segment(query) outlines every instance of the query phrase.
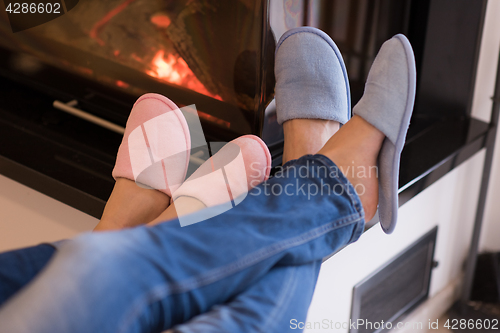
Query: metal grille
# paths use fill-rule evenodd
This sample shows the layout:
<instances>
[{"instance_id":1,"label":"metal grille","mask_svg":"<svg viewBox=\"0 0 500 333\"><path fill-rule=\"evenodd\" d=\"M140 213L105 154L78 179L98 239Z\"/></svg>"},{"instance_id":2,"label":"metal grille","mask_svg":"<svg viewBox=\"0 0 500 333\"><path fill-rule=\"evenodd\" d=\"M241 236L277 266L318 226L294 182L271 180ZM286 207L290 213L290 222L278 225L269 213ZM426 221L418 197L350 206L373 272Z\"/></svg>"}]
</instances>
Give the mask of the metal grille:
<instances>
[{"instance_id":1,"label":"metal grille","mask_svg":"<svg viewBox=\"0 0 500 333\"><path fill-rule=\"evenodd\" d=\"M392 322L394 327L399 317L410 310L422 301L427 298L429 287L437 229L436 227L375 273L354 287L351 321L364 320L363 324L350 331L352 333L383 332L385 327L378 324L383 323Z\"/></svg>"}]
</instances>

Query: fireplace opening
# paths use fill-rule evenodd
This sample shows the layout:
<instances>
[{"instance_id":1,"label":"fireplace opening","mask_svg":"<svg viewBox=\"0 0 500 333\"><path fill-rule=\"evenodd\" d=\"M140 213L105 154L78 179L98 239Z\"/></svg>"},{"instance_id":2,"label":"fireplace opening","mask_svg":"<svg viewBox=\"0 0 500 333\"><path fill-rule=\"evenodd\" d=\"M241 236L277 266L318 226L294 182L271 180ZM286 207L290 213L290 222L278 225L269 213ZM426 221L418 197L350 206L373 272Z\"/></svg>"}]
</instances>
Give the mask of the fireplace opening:
<instances>
[{"instance_id":1,"label":"fireplace opening","mask_svg":"<svg viewBox=\"0 0 500 333\"><path fill-rule=\"evenodd\" d=\"M213 1L202 0L180 1L111 0L107 1L89 0L80 2L73 9L57 19L30 29L13 34L10 30L6 15L2 16L0 45L13 51L29 53L45 63L63 69L134 96L149 92L163 93L180 106L196 104L200 118L209 124L228 132L233 137L249 133L259 134L259 114L272 99L274 86L272 62L262 59L273 59L274 41L273 35L266 30L264 1L231 0Z\"/></svg>"}]
</instances>

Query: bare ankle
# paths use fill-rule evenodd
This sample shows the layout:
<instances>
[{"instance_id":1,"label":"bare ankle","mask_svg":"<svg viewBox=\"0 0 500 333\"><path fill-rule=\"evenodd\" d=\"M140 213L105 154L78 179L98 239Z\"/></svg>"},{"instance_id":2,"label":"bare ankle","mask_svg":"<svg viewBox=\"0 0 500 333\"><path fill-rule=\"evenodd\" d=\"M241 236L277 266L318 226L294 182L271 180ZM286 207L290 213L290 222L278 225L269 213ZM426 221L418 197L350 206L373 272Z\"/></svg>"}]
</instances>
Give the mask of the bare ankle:
<instances>
[{"instance_id":1,"label":"bare ankle","mask_svg":"<svg viewBox=\"0 0 500 333\"><path fill-rule=\"evenodd\" d=\"M145 189L140 187L132 181L124 178L118 178L112 193L106 204L101 220L94 230L97 231L122 229L148 223L159 215L168 207L170 199L167 195L159 191L150 189Z\"/></svg>"},{"instance_id":2,"label":"bare ankle","mask_svg":"<svg viewBox=\"0 0 500 333\"><path fill-rule=\"evenodd\" d=\"M367 220L372 218L376 213L378 202L378 174L377 157L384 139L384 134L375 128L359 116L355 116L334 135L319 152L332 160L340 169L352 184L359 196L365 212L365 216Z\"/></svg>"},{"instance_id":3,"label":"bare ankle","mask_svg":"<svg viewBox=\"0 0 500 333\"><path fill-rule=\"evenodd\" d=\"M309 154L316 154L330 138L334 134L338 131L340 125L336 121L316 119L293 119L283 123L285 141L283 157L283 163L303 156Z\"/></svg>"}]
</instances>

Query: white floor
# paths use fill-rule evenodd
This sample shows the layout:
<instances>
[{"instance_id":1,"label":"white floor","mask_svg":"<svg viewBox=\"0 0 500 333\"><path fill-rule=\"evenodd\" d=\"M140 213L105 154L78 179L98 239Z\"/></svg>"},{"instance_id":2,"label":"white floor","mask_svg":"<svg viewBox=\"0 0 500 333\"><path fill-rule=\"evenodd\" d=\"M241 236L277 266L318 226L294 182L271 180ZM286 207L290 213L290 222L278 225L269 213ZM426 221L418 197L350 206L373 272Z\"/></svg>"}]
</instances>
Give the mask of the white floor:
<instances>
[{"instance_id":1,"label":"white floor","mask_svg":"<svg viewBox=\"0 0 500 333\"><path fill-rule=\"evenodd\" d=\"M49 242L73 237L80 233L92 230L99 220L43 194L5 177L0 174L0 252L17 248L35 245L44 242Z\"/></svg>"}]
</instances>

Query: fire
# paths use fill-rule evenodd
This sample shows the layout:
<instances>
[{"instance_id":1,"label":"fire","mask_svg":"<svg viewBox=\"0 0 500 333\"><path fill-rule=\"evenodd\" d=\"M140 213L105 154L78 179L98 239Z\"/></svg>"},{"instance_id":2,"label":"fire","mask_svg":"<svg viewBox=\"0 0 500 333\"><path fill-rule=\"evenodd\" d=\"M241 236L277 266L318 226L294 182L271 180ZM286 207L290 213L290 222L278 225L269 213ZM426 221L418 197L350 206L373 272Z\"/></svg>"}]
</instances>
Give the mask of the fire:
<instances>
[{"instance_id":1,"label":"fire","mask_svg":"<svg viewBox=\"0 0 500 333\"><path fill-rule=\"evenodd\" d=\"M154 77L160 78L175 84L182 85L184 78L190 74L192 74L182 68L182 62L177 60L172 54L168 55L167 59L164 58L164 51L160 49L156 54L152 62L153 66L157 68L152 71L148 71L148 74Z\"/></svg>"},{"instance_id":2,"label":"fire","mask_svg":"<svg viewBox=\"0 0 500 333\"><path fill-rule=\"evenodd\" d=\"M202 94L215 98L215 99L222 100L220 96L211 94L205 87L196 77L192 71L189 68L186 62L180 57L176 57L172 54L169 54L165 59L165 53L163 50L159 50L153 59L151 64L152 70L147 70L146 73L151 76L195 91Z\"/></svg>"}]
</instances>

